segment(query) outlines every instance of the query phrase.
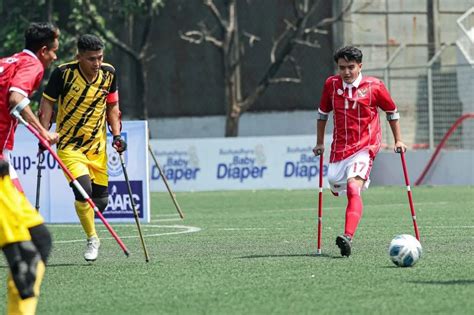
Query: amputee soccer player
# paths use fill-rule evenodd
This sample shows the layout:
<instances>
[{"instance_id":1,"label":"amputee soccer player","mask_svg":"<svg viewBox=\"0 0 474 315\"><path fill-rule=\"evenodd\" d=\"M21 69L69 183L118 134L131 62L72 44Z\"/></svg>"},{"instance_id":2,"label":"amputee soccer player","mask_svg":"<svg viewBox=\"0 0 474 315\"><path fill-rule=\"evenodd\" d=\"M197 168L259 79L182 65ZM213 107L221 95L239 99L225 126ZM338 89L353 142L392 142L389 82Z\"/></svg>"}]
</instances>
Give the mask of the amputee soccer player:
<instances>
[{"instance_id":1,"label":"amputee soccer player","mask_svg":"<svg viewBox=\"0 0 474 315\"><path fill-rule=\"evenodd\" d=\"M14 135L18 121L11 116L10 112L20 113L24 119L44 137L49 143L54 144L58 139L58 133L51 133L44 129L29 107L29 98L39 86L45 70L56 58L56 52L59 46L59 29L50 23L31 23L25 31L25 50L11 56L0 59L0 155L8 162L14 146ZM40 253L49 253L50 247L49 233L40 219L29 211L24 215L22 223L29 231L32 241ZM17 190L21 193L24 193L14 169L10 164L9 176ZM1 194L5 199L9 193L2 188ZM29 209L25 205L24 209Z\"/></svg>"},{"instance_id":2,"label":"amputee soccer player","mask_svg":"<svg viewBox=\"0 0 474 315\"><path fill-rule=\"evenodd\" d=\"M317 144L312 151L317 155L322 154L324 150L324 135L329 114L332 110L334 126L328 173L328 180L333 195L347 194L347 205L345 219L345 233L336 237L336 244L339 248L342 256L350 256L352 247L352 240L362 215L363 207L361 196L361 191L368 188L370 181L369 177L373 162L380 148L382 135L378 112L378 108L384 110L394 138L394 149L406 150L406 145L402 142L399 121L400 116L396 106L382 81L376 78L361 75L363 53L358 48L351 46L346 46L336 51L334 57L338 70L338 75L330 76L325 82L318 110L317 133Z\"/></svg>"},{"instance_id":3,"label":"amputee soccer player","mask_svg":"<svg viewBox=\"0 0 474 315\"><path fill-rule=\"evenodd\" d=\"M7 314L35 314L41 283L44 275L46 262L51 250L51 236L43 223L43 219L40 215L27 200L23 193L19 192L13 184L9 174L9 165L0 154L0 246L6 258L10 271L7 282ZM33 222L35 226L35 233L30 233L30 226Z\"/></svg>"},{"instance_id":4,"label":"amputee soccer player","mask_svg":"<svg viewBox=\"0 0 474 315\"><path fill-rule=\"evenodd\" d=\"M18 123L17 119L13 118L10 112L14 112L21 113L22 117L42 135L49 143L53 144L57 142L58 138L58 133L49 133L40 123L28 105L30 102L29 98L39 86L44 74L44 70L49 67L52 62L57 59L56 54L59 44L58 40L59 34L59 29L49 23L31 23L25 32L25 49L21 52L15 54L11 56L0 59L0 152L8 162L14 146L14 134ZM10 171L10 175L15 185L22 192L22 188L17 177L15 170L11 166Z\"/></svg>"},{"instance_id":5,"label":"amputee soccer player","mask_svg":"<svg viewBox=\"0 0 474 315\"><path fill-rule=\"evenodd\" d=\"M59 66L53 72L41 99L40 109L41 113L40 120L43 126L47 127L51 118L54 104L58 102L58 113L56 121L56 129L60 137L57 147L57 154L92 199L100 211L104 211L108 203L108 184L106 142L106 121L110 127L113 137L113 147L120 153L126 150L126 144L121 135L121 122L118 101L117 77L113 66L103 62L103 54L104 44L101 39L93 35L85 34L78 39L77 47L78 51L77 60ZM95 227L94 212L77 189L72 187L75 197L75 209L87 237L87 243L84 257L86 261L93 261L97 260L100 243Z\"/></svg>"}]
</instances>

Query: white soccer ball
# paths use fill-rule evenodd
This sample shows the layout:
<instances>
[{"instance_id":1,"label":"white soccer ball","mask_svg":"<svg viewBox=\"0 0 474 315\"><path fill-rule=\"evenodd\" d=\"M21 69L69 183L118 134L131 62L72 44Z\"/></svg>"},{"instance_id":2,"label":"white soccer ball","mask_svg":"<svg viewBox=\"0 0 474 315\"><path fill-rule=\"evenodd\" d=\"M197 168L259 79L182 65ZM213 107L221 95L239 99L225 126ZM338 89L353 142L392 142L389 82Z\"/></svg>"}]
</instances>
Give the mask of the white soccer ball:
<instances>
[{"instance_id":1,"label":"white soccer ball","mask_svg":"<svg viewBox=\"0 0 474 315\"><path fill-rule=\"evenodd\" d=\"M420 243L416 238L411 235L405 234L394 237L389 246L389 254L390 258L394 264L400 267L410 267L416 264L422 254L422 247Z\"/></svg>"}]
</instances>

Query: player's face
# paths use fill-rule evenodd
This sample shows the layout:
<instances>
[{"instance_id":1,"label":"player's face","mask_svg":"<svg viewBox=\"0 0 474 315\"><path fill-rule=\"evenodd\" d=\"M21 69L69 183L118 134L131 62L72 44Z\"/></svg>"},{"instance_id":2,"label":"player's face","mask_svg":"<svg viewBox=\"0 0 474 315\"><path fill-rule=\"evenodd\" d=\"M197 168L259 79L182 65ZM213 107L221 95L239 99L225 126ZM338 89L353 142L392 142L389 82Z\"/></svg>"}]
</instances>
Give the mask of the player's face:
<instances>
[{"instance_id":1,"label":"player's face","mask_svg":"<svg viewBox=\"0 0 474 315\"><path fill-rule=\"evenodd\" d=\"M57 51L59 47L59 43L58 39L55 39L53 44L51 48L49 48L45 46L41 49L37 55L42 64L45 69L49 67L53 61L57 59L56 51Z\"/></svg>"},{"instance_id":2,"label":"player's face","mask_svg":"<svg viewBox=\"0 0 474 315\"><path fill-rule=\"evenodd\" d=\"M103 60L103 50L100 50L96 51L88 51L80 52L78 55L78 59L81 69L87 77L95 77L98 73L102 64Z\"/></svg>"},{"instance_id":3,"label":"player's face","mask_svg":"<svg viewBox=\"0 0 474 315\"><path fill-rule=\"evenodd\" d=\"M362 63L358 63L355 61L348 61L342 58L339 58L338 63L337 62L339 75L340 75L345 83L350 84L354 82L357 78L358 77L362 67Z\"/></svg>"}]
</instances>

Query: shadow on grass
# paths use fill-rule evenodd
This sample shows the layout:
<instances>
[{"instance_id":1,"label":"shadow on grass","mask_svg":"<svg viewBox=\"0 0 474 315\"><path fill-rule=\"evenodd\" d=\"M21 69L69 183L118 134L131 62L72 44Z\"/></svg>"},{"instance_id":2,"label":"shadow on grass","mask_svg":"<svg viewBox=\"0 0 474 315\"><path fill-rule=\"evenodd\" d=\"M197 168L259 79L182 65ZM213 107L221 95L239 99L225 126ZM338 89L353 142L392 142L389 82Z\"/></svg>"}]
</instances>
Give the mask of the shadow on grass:
<instances>
[{"instance_id":1,"label":"shadow on grass","mask_svg":"<svg viewBox=\"0 0 474 315\"><path fill-rule=\"evenodd\" d=\"M474 285L474 280L433 280L431 281L409 281L410 283L419 284L438 285Z\"/></svg>"},{"instance_id":2,"label":"shadow on grass","mask_svg":"<svg viewBox=\"0 0 474 315\"><path fill-rule=\"evenodd\" d=\"M80 267L88 267L93 265L95 264L84 262L86 263L71 263L53 264L48 264L47 263L46 268L67 267L73 267L71 266ZM8 269L10 268L6 265L0 265L0 270L3 269Z\"/></svg>"},{"instance_id":3,"label":"shadow on grass","mask_svg":"<svg viewBox=\"0 0 474 315\"><path fill-rule=\"evenodd\" d=\"M46 268L64 267L69 267L73 266L80 267L87 267L94 264L84 262L86 263L65 263L51 264L47 264Z\"/></svg>"},{"instance_id":4,"label":"shadow on grass","mask_svg":"<svg viewBox=\"0 0 474 315\"><path fill-rule=\"evenodd\" d=\"M335 258L333 259L340 258L344 258L341 256L334 256L326 254L319 254L321 255L315 254L281 254L275 255L253 255L237 257L239 259L248 259L269 258L277 258L298 257L310 257L319 258L317 257L326 258Z\"/></svg>"}]
</instances>

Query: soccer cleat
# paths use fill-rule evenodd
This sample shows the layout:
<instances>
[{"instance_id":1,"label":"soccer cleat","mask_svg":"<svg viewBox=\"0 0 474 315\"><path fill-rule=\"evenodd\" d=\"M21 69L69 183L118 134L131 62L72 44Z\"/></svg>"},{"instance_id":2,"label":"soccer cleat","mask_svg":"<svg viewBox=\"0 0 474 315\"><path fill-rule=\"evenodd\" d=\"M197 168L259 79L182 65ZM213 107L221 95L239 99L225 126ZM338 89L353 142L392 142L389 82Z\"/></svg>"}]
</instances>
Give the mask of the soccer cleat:
<instances>
[{"instance_id":1,"label":"soccer cleat","mask_svg":"<svg viewBox=\"0 0 474 315\"><path fill-rule=\"evenodd\" d=\"M351 249L352 243L351 237L348 237L350 236L343 234L345 235L339 235L336 239L336 245L340 248L341 254L342 256L346 256L349 257L351 253Z\"/></svg>"},{"instance_id":2,"label":"soccer cleat","mask_svg":"<svg viewBox=\"0 0 474 315\"><path fill-rule=\"evenodd\" d=\"M100 240L95 235L87 240L86 251L85 249L84 257L86 261L95 261L97 258L100 245Z\"/></svg>"}]
</instances>

